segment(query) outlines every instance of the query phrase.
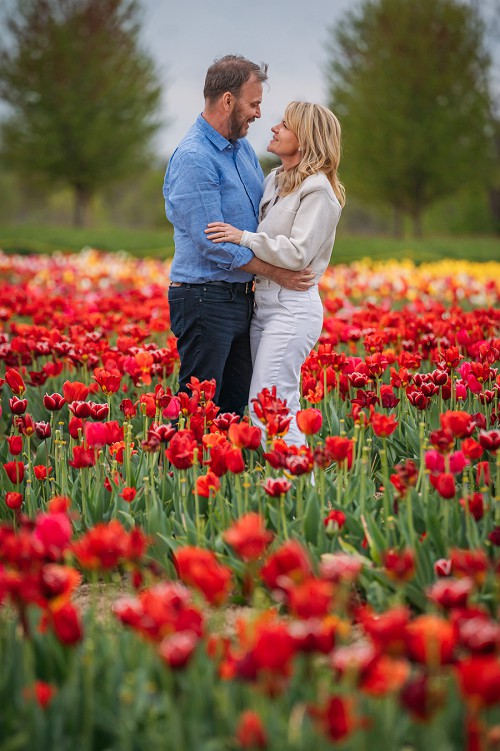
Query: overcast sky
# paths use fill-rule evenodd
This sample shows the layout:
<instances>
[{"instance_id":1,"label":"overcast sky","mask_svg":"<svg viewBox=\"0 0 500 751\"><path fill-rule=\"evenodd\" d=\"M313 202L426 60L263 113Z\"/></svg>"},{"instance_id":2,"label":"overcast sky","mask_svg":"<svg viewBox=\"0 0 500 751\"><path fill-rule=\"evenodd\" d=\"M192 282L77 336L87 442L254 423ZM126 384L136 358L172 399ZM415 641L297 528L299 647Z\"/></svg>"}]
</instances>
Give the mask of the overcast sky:
<instances>
[{"instance_id":1,"label":"overcast sky","mask_svg":"<svg viewBox=\"0 0 500 751\"><path fill-rule=\"evenodd\" d=\"M264 86L261 120L251 124L248 138L259 155L264 154L270 137L270 127L281 119L286 103L295 99L327 104L325 67L327 59L326 45L330 35L329 30L348 10L357 4L355 0L211 0L140 0L144 8L143 40L159 66L165 91L163 117L166 124L158 138L159 156L169 156L203 108L202 91L207 68L215 59L227 54L241 54L257 63L263 61L269 64L269 87Z\"/></svg>"}]
</instances>

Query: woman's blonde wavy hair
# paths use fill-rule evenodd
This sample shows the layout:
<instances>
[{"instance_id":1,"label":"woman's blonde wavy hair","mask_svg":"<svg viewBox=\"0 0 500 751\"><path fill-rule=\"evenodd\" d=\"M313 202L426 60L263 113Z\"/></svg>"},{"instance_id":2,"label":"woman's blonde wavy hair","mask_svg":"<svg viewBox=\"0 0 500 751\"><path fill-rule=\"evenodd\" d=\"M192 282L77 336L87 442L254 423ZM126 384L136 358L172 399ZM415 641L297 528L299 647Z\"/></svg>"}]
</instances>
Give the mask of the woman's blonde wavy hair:
<instances>
[{"instance_id":1,"label":"woman's blonde wavy hair","mask_svg":"<svg viewBox=\"0 0 500 751\"><path fill-rule=\"evenodd\" d=\"M279 172L277 176L280 196L285 196L296 190L307 177L322 171L328 179L341 206L345 205L345 190L338 178L337 171L340 160L341 150L341 129L339 121L329 109L321 105L305 102L293 101L287 105L284 117L287 127L297 136L302 157L300 162L296 167Z\"/></svg>"}]
</instances>

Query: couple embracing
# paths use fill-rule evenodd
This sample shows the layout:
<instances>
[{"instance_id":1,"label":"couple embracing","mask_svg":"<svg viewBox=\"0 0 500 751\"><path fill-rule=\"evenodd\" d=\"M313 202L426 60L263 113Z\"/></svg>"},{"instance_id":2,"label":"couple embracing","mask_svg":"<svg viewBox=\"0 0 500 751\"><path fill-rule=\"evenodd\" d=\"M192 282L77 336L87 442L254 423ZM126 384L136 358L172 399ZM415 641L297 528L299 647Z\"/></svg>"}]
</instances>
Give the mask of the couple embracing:
<instances>
[{"instance_id":1,"label":"couple embracing","mask_svg":"<svg viewBox=\"0 0 500 751\"><path fill-rule=\"evenodd\" d=\"M282 164L265 179L255 153L245 137L253 120L261 116L263 82L267 81L267 66L256 64L240 56L229 55L214 62L207 71L204 90L205 108L171 157L165 177L164 192L167 216L174 226L175 252L170 275L169 300L172 330L177 339L180 358L179 389L184 391L192 375L202 380L215 378L217 386L214 399L222 411L242 414L248 403L251 420L260 427L252 401L263 388L276 386L277 396L286 401L293 418L285 440L291 445L305 442L294 417L300 408L300 367L319 338L323 322L323 312L317 282L329 263L337 224L346 195L337 175L340 153L340 126L335 115L325 107L307 102L290 102L280 123L273 126L268 151L279 158Z\"/></svg>"}]
</instances>

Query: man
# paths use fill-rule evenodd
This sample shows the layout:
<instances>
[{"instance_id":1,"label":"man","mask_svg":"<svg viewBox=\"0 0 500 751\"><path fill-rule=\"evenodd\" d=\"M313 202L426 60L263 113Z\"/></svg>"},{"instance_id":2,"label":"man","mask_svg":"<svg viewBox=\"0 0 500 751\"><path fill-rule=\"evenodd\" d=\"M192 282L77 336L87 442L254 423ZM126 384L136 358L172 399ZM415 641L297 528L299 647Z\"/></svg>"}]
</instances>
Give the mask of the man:
<instances>
[{"instance_id":1,"label":"man","mask_svg":"<svg viewBox=\"0 0 500 751\"><path fill-rule=\"evenodd\" d=\"M255 258L251 250L232 243L212 244L204 232L209 222L224 221L253 232L257 228L259 203L262 195L263 174L254 151L245 138L252 122L261 116L262 85L267 79L267 65L258 65L240 56L228 55L214 62L208 70L204 87L205 109L172 155L167 170L163 189L167 216L174 226L175 253L171 268L169 298L172 331L176 337L180 359L179 390L184 391L192 375L201 380L215 378L217 386L214 400L223 412L243 413L247 403L252 369L249 338L249 328L253 305L253 274L264 276L290 289L305 290L311 286L314 275L308 271L294 272L276 267Z\"/></svg>"}]
</instances>

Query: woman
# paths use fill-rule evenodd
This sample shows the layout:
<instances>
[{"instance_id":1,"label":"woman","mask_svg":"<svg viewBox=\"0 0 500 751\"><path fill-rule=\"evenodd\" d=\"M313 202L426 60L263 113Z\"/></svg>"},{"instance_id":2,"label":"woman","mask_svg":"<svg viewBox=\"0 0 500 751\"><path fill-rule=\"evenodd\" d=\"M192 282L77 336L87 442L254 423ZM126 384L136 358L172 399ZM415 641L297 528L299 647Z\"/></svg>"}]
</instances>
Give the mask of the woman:
<instances>
[{"instance_id":1,"label":"woman","mask_svg":"<svg viewBox=\"0 0 500 751\"><path fill-rule=\"evenodd\" d=\"M297 270L310 266L315 273L315 285L307 292L290 291L269 280L257 277L255 281L255 305L250 332L253 366L253 374L250 389L250 416L256 425L262 426L255 414L252 401L263 388L276 386L278 397L286 400L293 417L285 440L290 444L303 444L304 438L294 418L300 407L300 372L302 364L320 336L323 323L323 309L318 290L317 282L329 264L336 228L345 199L345 191L337 176L340 153L341 128L333 112L322 106L305 102L291 102L287 107L282 121L271 129L274 136L266 149L280 158L283 164L266 178L260 209L260 222L255 233L240 230L226 223L210 223L205 231L213 242L232 242L249 247L258 258L277 266Z\"/></svg>"}]
</instances>

